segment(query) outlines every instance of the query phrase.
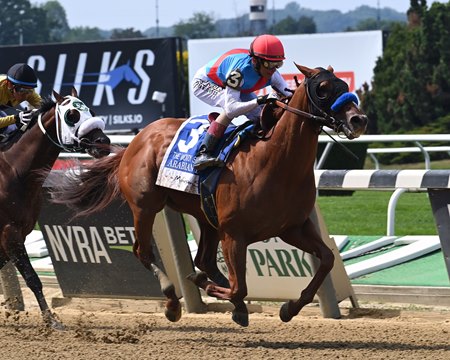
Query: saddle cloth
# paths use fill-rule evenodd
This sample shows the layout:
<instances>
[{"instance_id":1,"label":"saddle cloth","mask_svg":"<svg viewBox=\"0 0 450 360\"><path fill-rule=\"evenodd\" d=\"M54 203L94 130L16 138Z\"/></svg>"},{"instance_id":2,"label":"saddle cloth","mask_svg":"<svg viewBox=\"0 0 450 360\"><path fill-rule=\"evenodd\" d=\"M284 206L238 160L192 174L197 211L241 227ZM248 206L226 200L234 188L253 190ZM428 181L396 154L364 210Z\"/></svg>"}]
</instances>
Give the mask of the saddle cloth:
<instances>
[{"instance_id":1,"label":"saddle cloth","mask_svg":"<svg viewBox=\"0 0 450 360\"><path fill-rule=\"evenodd\" d=\"M194 160L203 139L210 124L207 114L189 118L181 125L173 139L164 157L158 173L156 184L160 186L194 194L200 194L199 186L201 179L207 177L214 168L207 168L199 174L193 167ZM233 136L237 126L230 123L216 150L215 156L225 162L234 146L239 140ZM254 126L251 125L244 128L241 132L237 134L241 140L243 134L248 132Z\"/></svg>"},{"instance_id":2,"label":"saddle cloth","mask_svg":"<svg viewBox=\"0 0 450 360\"><path fill-rule=\"evenodd\" d=\"M201 207L206 217L211 225L217 229L218 223L217 211L215 203L215 190L223 168L217 167L209 167L197 173L193 165L198 149L202 142L210 123L207 115L188 118L181 126L174 137L164 157L158 173L156 184L160 186L194 194L200 195ZM214 155L225 163L233 148L243 140L253 130L254 126L250 121L238 127L233 124L230 124L220 142Z\"/></svg>"}]
</instances>

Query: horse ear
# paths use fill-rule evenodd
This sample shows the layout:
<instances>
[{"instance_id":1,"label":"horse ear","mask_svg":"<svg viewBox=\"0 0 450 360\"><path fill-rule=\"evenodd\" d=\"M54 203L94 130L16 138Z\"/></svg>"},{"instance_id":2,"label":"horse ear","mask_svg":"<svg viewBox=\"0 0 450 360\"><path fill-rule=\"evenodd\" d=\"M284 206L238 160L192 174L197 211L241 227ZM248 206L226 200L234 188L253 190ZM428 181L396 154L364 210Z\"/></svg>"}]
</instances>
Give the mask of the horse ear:
<instances>
[{"instance_id":1,"label":"horse ear","mask_svg":"<svg viewBox=\"0 0 450 360\"><path fill-rule=\"evenodd\" d=\"M305 66L299 65L294 62L295 65L299 71L305 75L305 77L309 78L313 76L317 71L317 70L309 68Z\"/></svg>"},{"instance_id":2,"label":"horse ear","mask_svg":"<svg viewBox=\"0 0 450 360\"><path fill-rule=\"evenodd\" d=\"M72 96L74 97L78 97L78 94L76 88L72 86L71 93Z\"/></svg>"},{"instance_id":3,"label":"horse ear","mask_svg":"<svg viewBox=\"0 0 450 360\"><path fill-rule=\"evenodd\" d=\"M55 98L57 102L61 102L63 99L63 97L58 93L54 90L52 91L54 98Z\"/></svg>"},{"instance_id":4,"label":"horse ear","mask_svg":"<svg viewBox=\"0 0 450 360\"><path fill-rule=\"evenodd\" d=\"M330 65L328 65L327 70L332 73L334 73L334 70L332 66Z\"/></svg>"}]
</instances>

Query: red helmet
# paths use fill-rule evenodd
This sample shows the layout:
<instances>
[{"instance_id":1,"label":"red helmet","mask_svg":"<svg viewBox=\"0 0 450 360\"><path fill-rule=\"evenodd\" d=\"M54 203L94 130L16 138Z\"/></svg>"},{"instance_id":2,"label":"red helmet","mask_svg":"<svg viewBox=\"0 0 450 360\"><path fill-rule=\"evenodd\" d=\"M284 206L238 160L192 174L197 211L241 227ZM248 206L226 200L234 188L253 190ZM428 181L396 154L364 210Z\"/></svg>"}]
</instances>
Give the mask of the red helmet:
<instances>
[{"instance_id":1,"label":"red helmet","mask_svg":"<svg viewBox=\"0 0 450 360\"><path fill-rule=\"evenodd\" d=\"M280 40L276 36L267 34L258 36L253 40L250 46L250 55L256 57L264 59L268 61L281 61L285 59L284 48Z\"/></svg>"}]
</instances>

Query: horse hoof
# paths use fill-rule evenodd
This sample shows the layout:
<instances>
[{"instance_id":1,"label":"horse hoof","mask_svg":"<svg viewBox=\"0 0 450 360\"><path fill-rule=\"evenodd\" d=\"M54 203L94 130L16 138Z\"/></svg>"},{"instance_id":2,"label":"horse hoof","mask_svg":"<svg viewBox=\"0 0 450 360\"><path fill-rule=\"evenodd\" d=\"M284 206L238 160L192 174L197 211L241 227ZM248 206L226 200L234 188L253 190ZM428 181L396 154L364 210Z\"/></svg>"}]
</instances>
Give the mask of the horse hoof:
<instances>
[{"instance_id":1,"label":"horse hoof","mask_svg":"<svg viewBox=\"0 0 450 360\"><path fill-rule=\"evenodd\" d=\"M243 327L248 327L249 323L249 318L248 313L245 313L233 311L232 314L232 320L239 325Z\"/></svg>"},{"instance_id":2,"label":"horse hoof","mask_svg":"<svg viewBox=\"0 0 450 360\"><path fill-rule=\"evenodd\" d=\"M207 276L205 272L194 272L190 274L185 278L187 279L194 283L196 286L201 287L207 280Z\"/></svg>"},{"instance_id":3,"label":"horse hoof","mask_svg":"<svg viewBox=\"0 0 450 360\"><path fill-rule=\"evenodd\" d=\"M51 322L50 325L51 328L58 331L64 331L66 330L65 326L60 322L55 320Z\"/></svg>"},{"instance_id":4,"label":"horse hoof","mask_svg":"<svg viewBox=\"0 0 450 360\"><path fill-rule=\"evenodd\" d=\"M65 326L59 321L57 319L55 315L49 310L46 310L42 312L44 322L46 325L48 327L55 330L61 331L65 330Z\"/></svg>"},{"instance_id":5,"label":"horse hoof","mask_svg":"<svg viewBox=\"0 0 450 360\"><path fill-rule=\"evenodd\" d=\"M279 314L280 319L284 322L289 322L293 317L294 316L290 314L289 307L289 302L286 302L281 306Z\"/></svg>"},{"instance_id":6,"label":"horse hoof","mask_svg":"<svg viewBox=\"0 0 450 360\"><path fill-rule=\"evenodd\" d=\"M180 320L181 318L182 313L181 309L181 305L180 303L174 308L166 308L165 311L165 315L168 320L172 322L176 322Z\"/></svg>"}]
</instances>

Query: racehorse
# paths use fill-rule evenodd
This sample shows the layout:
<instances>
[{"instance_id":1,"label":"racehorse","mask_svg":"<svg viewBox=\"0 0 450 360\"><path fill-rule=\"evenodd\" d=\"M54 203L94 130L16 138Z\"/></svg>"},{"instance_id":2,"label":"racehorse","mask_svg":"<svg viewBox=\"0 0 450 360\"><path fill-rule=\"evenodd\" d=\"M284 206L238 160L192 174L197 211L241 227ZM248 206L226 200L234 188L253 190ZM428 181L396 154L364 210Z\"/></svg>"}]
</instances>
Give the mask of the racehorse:
<instances>
[{"instance_id":1,"label":"racehorse","mask_svg":"<svg viewBox=\"0 0 450 360\"><path fill-rule=\"evenodd\" d=\"M104 121L94 115L84 103L77 98L76 90L72 88L72 95L64 97L53 91L56 103L49 99L45 99L33 116L28 129L21 137L11 139L11 143L0 152L0 270L10 259L23 277L27 285L35 295L45 322L55 329L62 329L63 325L59 322L51 311L44 296L41 281L32 266L28 257L25 246L25 237L34 229L40 210L43 182L50 171L61 150L74 151L84 150L92 156L96 158L108 155L110 140L103 132L104 126Z\"/></svg>"},{"instance_id":2,"label":"racehorse","mask_svg":"<svg viewBox=\"0 0 450 360\"><path fill-rule=\"evenodd\" d=\"M133 252L146 268L154 271L167 298L165 314L170 321L177 321L181 315L180 303L167 276L154 264L155 258L151 247L153 222L156 214L166 205L177 211L193 215L199 222L201 233L198 250L194 263L202 272L188 276L192 281L212 296L230 301L234 306L232 320L243 326L248 326L248 310L243 300L247 296L246 274L246 253L249 244L276 236L291 245L320 258L318 270L297 301L289 301L280 308L280 316L283 321L289 321L307 304L311 302L318 289L333 266L334 255L322 240L310 218L316 195L314 170L319 134L325 125L352 139L364 134L368 121L366 115L359 109L355 95L349 93L347 84L335 76L331 67L313 69L295 64L305 79L295 90L290 98L265 107L261 118L267 123L275 123L268 140L248 139L241 144L239 150L232 153L222 171L216 190L216 202L218 221L217 230L208 222L201 208L200 198L196 195L165 188L154 184L165 153L184 119L166 118L151 123L132 140L127 148L120 151L114 156L93 161L79 172L59 179L59 185L52 190L52 200L80 211L79 215L88 215L102 209L121 193L133 212L136 235ZM228 282L217 268L216 257L219 240L229 272Z\"/></svg>"}]
</instances>

